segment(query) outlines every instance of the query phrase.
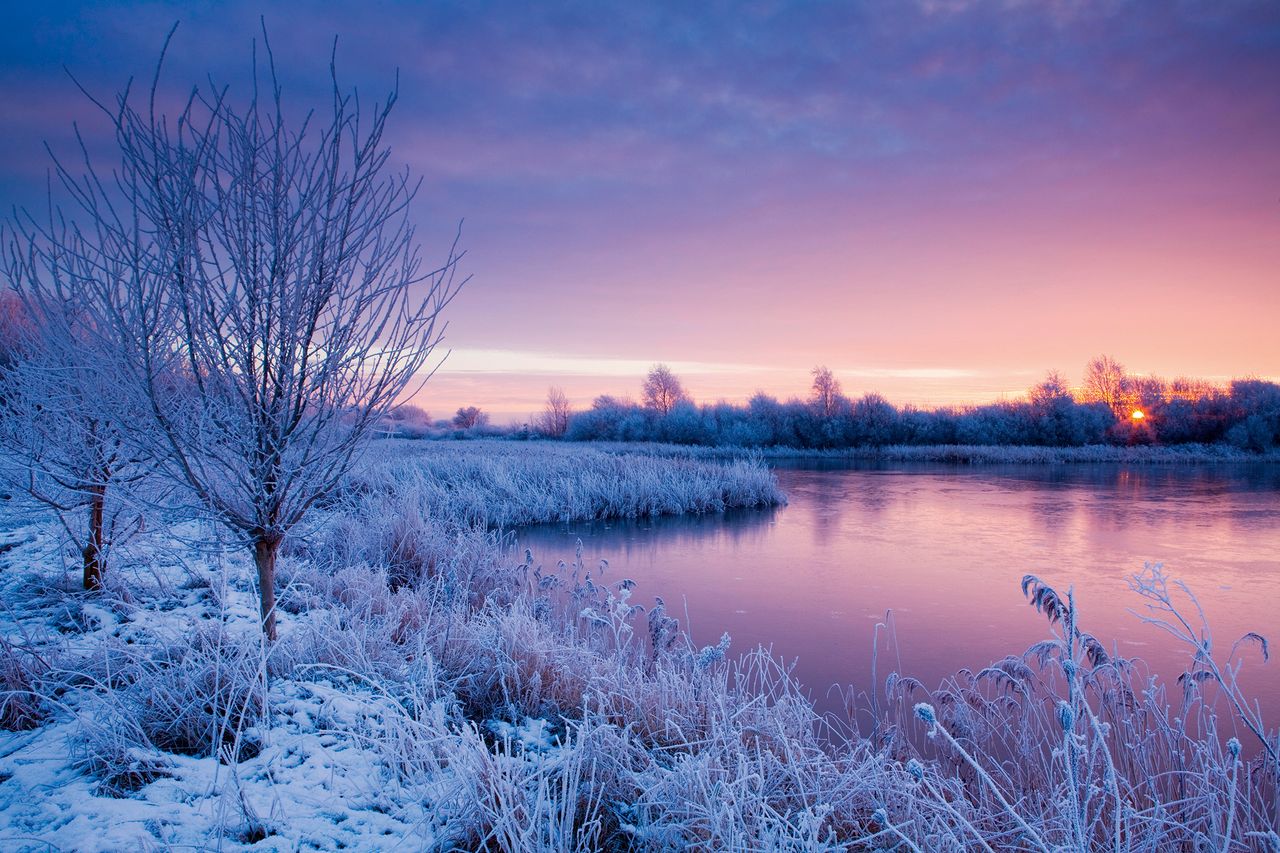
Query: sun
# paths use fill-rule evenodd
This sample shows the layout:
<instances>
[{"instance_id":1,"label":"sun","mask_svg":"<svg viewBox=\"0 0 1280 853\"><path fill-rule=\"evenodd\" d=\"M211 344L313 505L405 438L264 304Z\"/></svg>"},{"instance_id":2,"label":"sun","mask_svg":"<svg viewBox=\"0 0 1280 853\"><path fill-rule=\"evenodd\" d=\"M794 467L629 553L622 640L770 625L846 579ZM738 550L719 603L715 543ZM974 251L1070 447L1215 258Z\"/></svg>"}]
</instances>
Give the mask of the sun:
<instances>
[{"instance_id":1,"label":"sun","mask_svg":"<svg viewBox=\"0 0 1280 853\"><path fill-rule=\"evenodd\" d=\"M1136 422L1145 419L1145 413L1139 409L1135 409L1131 415L1131 419Z\"/></svg>"}]
</instances>

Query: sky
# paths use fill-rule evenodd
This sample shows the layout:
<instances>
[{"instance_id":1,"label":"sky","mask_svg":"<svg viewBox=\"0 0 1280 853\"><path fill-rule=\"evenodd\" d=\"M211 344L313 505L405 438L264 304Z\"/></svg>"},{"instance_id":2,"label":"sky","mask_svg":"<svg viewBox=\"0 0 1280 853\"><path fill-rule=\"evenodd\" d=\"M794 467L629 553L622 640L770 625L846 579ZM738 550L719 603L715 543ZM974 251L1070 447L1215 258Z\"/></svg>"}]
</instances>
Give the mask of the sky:
<instances>
[{"instance_id":1,"label":"sky","mask_svg":"<svg viewBox=\"0 0 1280 853\"><path fill-rule=\"evenodd\" d=\"M110 140L76 81L96 97L110 98L132 78L148 81L169 28L178 23L161 86L172 97L211 80L245 93L252 46L264 18L291 108L324 104L334 37L339 77L372 103L400 82L389 138L394 161L423 179L414 214L425 258L443 258L460 223L468 284L448 310L447 358L415 401L437 417L475 403L503 421L528 419L556 384L581 408L598 394L635 395L650 364L669 363L698 401L744 400L755 392L804 396L813 366L828 365L851 396L877 390L894 402L933 406L1017 397L1052 368L1077 382L1090 357L1110 353L1133 372L1207 377L1280 376L1280 2L1016 2L495 2L232 3L8 3L0 13L0 199L8 208L43 204L50 149L67 155L77 124L92 150L110 154Z\"/></svg>"}]
</instances>

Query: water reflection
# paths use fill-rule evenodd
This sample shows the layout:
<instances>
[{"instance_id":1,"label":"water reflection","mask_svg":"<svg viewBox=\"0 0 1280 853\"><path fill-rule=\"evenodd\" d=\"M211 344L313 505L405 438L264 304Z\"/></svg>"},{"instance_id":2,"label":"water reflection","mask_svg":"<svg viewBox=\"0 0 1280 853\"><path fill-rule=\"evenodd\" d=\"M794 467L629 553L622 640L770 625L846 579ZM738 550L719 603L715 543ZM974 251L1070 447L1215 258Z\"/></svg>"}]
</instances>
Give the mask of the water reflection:
<instances>
[{"instance_id":1,"label":"water reflection","mask_svg":"<svg viewBox=\"0 0 1280 853\"><path fill-rule=\"evenodd\" d=\"M872 633L887 609L894 611L903 669L930 682L963 667L980 667L1045 637L1045 623L1026 604L1017 585L1023 573L1034 573L1062 589L1075 584L1085 627L1126 655L1141 655L1160 673L1176 676L1185 664L1184 653L1127 611L1140 604L1125 583L1146 561L1161 562L1199 594L1220 646L1251 630L1280 635L1273 609L1280 590L1280 466L1011 466L1007 467L889 466L781 467L777 474L791 501L784 509L696 518L545 526L520 531L519 539L544 565L571 558L579 537L589 566L606 557L613 579L634 578L638 602L660 594L677 614L686 610L697 640L710 643L727 629L739 650L763 643L797 664L796 671L824 706L836 703L828 689L833 683L869 689ZM1245 681L1268 707L1280 710L1280 676L1253 655L1245 667ZM880 660L880 678L897 663Z\"/></svg>"},{"instance_id":2,"label":"water reflection","mask_svg":"<svg viewBox=\"0 0 1280 853\"><path fill-rule=\"evenodd\" d=\"M778 509L736 510L706 516L673 516L650 519L627 519L603 521L587 521L527 528L516 535L519 547L533 549L536 563L550 564L573 555L577 540L582 539L588 565L595 565L597 558L606 558L611 565L610 575L623 566L642 565L672 552L689 552L694 550L735 551L760 548L766 539Z\"/></svg>"}]
</instances>

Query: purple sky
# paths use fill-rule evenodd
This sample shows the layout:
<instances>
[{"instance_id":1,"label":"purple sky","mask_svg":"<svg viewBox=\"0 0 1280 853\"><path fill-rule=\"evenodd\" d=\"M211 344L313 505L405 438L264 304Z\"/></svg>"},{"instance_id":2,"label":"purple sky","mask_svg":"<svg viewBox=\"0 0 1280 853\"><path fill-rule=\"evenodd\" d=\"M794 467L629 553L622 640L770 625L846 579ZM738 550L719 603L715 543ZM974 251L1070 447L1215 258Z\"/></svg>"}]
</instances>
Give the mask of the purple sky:
<instances>
[{"instance_id":1,"label":"purple sky","mask_svg":"<svg viewBox=\"0 0 1280 853\"><path fill-rule=\"evenodd\" d=\"M383 95L400 69L402 96L390 139L396 155L425 180L417 217L428 254L442 254L461 218L471 285L452 307L448 340L455 352L420 400L437 416L474 402L507 419L537 410L549 384L563 385L578 406L598 393L634 394L649 363L670 362L699 399L743 399L759 388L784 396L804 392L812 365L829 364L851 394L878 388L896 401L936 404L1018 394L1050 367L1077 378L1088 357L1109 351L1137 373L1280 377L1280 3L924 2L912 3L645 3L51 4L0 11L0 77L6 120L0 128L0 191L10 204L39 204L47 162L42 143L67 152L73 120L92 138L101 129L62 67L106 97L132 76L147 78L167 29L180 19L167 76L178 91L208 75L242 88L260 13L265 17L292 104L322 100L330 43L337 33L340 75L369 98Z\"/></svg>"}]
</instances>

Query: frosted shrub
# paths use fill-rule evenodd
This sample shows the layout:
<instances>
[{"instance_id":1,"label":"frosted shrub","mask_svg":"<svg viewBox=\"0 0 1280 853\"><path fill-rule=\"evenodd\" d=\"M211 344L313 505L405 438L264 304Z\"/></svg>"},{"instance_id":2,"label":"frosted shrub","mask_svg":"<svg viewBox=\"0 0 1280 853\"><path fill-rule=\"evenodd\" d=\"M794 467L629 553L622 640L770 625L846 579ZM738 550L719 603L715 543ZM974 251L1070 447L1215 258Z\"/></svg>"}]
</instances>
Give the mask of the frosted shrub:
<instances>
[{"instance_id":1,"label":"frosted shrub","mask_svg":"<svg viewBox=\"0 0 1280 853\"><path fill-rule=\"evenodd\" d=\"M208 756L229 748L237 761L250 746L245 731L256 724L264 709L264 650L258 638L237 639L218 626L194 630L183 645L172 647L157 657L137 661L135 679L124 691L123 701L129 706L147 740L161 750L185 755Z\"/></svg>"},{"instance_id":2,"label":"frosted shrub","mask_svg":"<svg viewBox=\"0 0 1280 853\"><path fill-rule=\"evenodd\" d=\"M43 657L33 652L19 648L0 636L0 730L11 731L24 731L38 727L47 716L40 690L42 677L49 671L49 665Z\"/></svg>"},{"instance_id":3,"label":"frosted shrub","mask_svg":"<svg viewBox=\"0 0 1280 853\"><path fill-rule=\"evenodd\" d=\"M448 640L448 627L456 614L430 590L404 588L391 592L384 571L358 566L329 575L312 570L288 572L291 585L304 588L314 604L303 619L281 641L281 646L272 653L269 669L271 677L294 677L300 668L317 665L369 676L393 687L404 678L411 661L439 653Z\"/></svg>"},{"instance_id":4,"label":"frosted shrub","mask_svg":"<svg viewBox=\"0 0 1280 853\"><path fill-rule=\"evenodd\" d=\"M612 825L611 806L620 798L634 796L634 784L628 784L627 755L636 751L615 727L586 721L570 727L555 748L544 751L534 750L510 738L502 738L491 749L474 730L463 730L456 745L453 783L443 797L444 807L456 817L441 826L446 843L454 849L493 849L507 851L588 851L611 848L607 841Z\"/></svg>"},{"instance_id":5,"label":"frosted shrub","mask_svg":"<svg viewBox=\"0 0 1280 853\"><path fill-rule=\"evenodd\" d=\"M500 535L474 523L461 521L443 514L429 490L399 484L394 478L379 478L358 482L346 495L339 511L330 513L318 522L318 528L291 550L290 554L336 571L362 565L382 569L392 590L405 586L435 590L446 597L469 596L478 601L486 596L510 591L513 578L510 570L514 562L504 550Z\"/></svg>"},{"instance_id":6,"label":"frosted shrub","mask_svg":"<svg viewBox=\"0 0 1280 853\"><path fill-rule=\"evenodd\" d=\"M98 696L86 702L80 710L79 728L72 742L76 767L98 782L98 792L111 797L126 797L166 774L170 767L169 762L159 755L143 728L131 703L122 703L119 696Z\"/></svg>"}]
</instances>

